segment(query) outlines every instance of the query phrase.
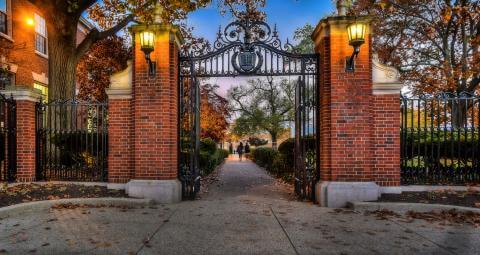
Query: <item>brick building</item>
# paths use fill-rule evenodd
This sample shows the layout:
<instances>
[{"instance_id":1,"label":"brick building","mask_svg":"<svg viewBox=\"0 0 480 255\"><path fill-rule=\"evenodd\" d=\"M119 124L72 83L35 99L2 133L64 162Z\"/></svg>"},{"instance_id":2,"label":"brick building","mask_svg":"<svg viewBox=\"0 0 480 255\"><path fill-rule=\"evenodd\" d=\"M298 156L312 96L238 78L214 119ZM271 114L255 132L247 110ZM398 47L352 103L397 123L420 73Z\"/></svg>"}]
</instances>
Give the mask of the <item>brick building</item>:
<instances>
[{"instance_id":1,"label":"brick building","mask_svg":"<svg viewBox=\"0 0 480 255\"><path fill-rule=\"evenodd\" d=\"M2 89L10 85L32 86L41 90L44 95L48 95L48 37L45 20L42 14L30 1L24 0L0 0L0 68L8 71L0 73L0 86ZM78 24L77 43L81 42L93 27L86 19L82 18Z\"/></svg>"}]
</instances>

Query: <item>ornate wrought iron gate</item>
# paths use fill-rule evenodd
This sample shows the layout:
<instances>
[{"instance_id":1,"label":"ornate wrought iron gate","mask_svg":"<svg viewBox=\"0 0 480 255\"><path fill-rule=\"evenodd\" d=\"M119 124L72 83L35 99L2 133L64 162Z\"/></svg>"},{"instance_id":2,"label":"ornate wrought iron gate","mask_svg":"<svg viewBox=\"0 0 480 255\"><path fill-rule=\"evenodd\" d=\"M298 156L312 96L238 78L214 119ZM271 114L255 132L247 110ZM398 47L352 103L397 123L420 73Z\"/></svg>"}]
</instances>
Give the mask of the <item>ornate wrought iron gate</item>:
<instances>
[{"instance_id":1,"label":"ornate wrought iron gate","mask_svg":"<svg viewBox=\"0 0 480 255\"><path fill-rule=\"evenodd\" d=\"M0 181L8 182L12 182L16 180L16 160L17 156L16 151L17 144L16 137L16 101L12 98L7 98L0 94Z\"/></svg>"},{"instance_id":2,"label":"ornate wrought iron gate","mask_svg":"<svg viewBox=\"0 0 480 255\"><path fill-rule=\"evenodd\" d=\"M192 199L199 190L200 186L199 166L200 108L200 98L199 79L218 77L254 76L273 77L293 77L298 80L296 85L295 116L295 126L296 136L295 151L296 193L300 199L313 199L314 194L313 185L318 177L317 140L317 129L316 125L317 115L316 106L318 70L318 54L299 54L295 52L293 46L287 41L284 45L280 40L276 26L272 29L267 23L247 20L242 22L236 21L219 30L212 48L193 44L190 51L181 53L180 58L179 93L180 97L179 150L180 159L179 168L179 175L183 185L183 199Z\"/></svg>"}]
</instances>

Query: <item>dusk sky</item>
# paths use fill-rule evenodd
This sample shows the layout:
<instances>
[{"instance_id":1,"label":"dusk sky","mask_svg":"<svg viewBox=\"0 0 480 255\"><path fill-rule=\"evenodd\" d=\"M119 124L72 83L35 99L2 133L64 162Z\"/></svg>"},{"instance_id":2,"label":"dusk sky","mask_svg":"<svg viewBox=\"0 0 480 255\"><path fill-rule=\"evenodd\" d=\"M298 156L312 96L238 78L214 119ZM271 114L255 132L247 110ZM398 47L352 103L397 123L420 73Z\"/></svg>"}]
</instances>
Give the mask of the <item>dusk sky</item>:
<instances>
[{"instance_id":1,"label":"dusk sky","mask_svg":"<svg viewBox=\"0 0 480 255\"><path fill-rule=\"evenodd\" d=\"M298 28L303 26L308 23L314 26L324 17L333 13L335 9L332 0L267 0L267 4L264 10L267 16L267 23L273 27L276 23L281 40L285 42L287 38L292 39L294 31ZM206 38L211 42L215 40L218 29L220 25L224 27L233 21L231 15L222 16L219 10L216 0L214 0L210 6L196 11L190 14L187 20L187 24L195 28L194 35ZM208 81L209 83L218 84L220 87L219 95L226 96L228 90L231 86L244 83L246 79L251 79L252 77L243 78L238 76L237 78L213 78Z\"/></svg>"},{"instance_id":2,"label":"dusk sky","mask_svg":"<svg viewBox=\"0 0 480 255\"><path fill-rule=\"evenodd\" d=\"M277 24L281 38L285 40L288 36L291 40L295 29L309 23L315 26L321 18L334 12L334 5L331 0L267 0L267 5L264 10L267 15L267 21L271 26ZM219 26L225 27L232 20L231 16L227 15L223 18L218 9L216 0L214 0L212 4L206 8L198 10L190 14L187 23L195 28L195 35L207 38L212 41L215 39Z\"/></svg>"}]
</instances>

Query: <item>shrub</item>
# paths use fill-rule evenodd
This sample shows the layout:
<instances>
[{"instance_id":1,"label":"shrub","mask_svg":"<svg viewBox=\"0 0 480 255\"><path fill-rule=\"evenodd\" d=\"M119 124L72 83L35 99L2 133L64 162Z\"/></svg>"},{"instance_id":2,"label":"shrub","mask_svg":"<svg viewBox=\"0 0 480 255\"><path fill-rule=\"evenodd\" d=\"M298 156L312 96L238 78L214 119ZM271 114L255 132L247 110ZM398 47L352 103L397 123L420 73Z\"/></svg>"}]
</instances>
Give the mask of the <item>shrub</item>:
<instances>
[{"instance_id":1,"label":"shrub","mask_svg":"<svg viewBox=\"0 0 480 255\"><path fill-rule=\"evenodd\" d=\"M220 165L229 154L228 151L221 149L216 149L213 154L208 151L201 150L200 153L200 163L199 161L201 173L202 176L206 176L213 172L218 165Z\"/></svg>"},{"instance_id":2,"label":"shrub","mask_svg":"<svg viewBox=\"0 0 480 255\"><path fill-rule=\"evenodd\" d=\"M257 148L252 152L254 162L258 164L259 166L264 167L267 169L271 169L274 159L278 156L279 152L271 148Z\"/></svg>"},{"instance_id":3,"label":"shrub","mask_svg":"<svg viewBox=\"0 0 480 255\"><path fill-rule=\"evenodd\" d=\"M289 138L283 142L279 145L278 150L282 157L285 162L286 166L291 168L292 169L294 168L295 154L295 139L293 138Z\"/></svg>"},{"instance_id":4,"label":"shrub","mask_svg":"<svg viewBox=\"0 0 480 255\"><path fill-rule=\"evenodd\" d=\"M96 164L100 156L104 155L108 149L108 134L100 132L96 133L77 132L75 133L68 133L56 134L48 138L45 134L41 136L42 144L46 147L46 154L51 148L54 157L58 157L59 163L64 167L71 167L78 164L86 165L90 167ZM47 139L56 147L53 148L48 146ZM58 149L58 154L54 151Z\"/></svg>"},{"instance_id":5,"label":"shrub","mask_svg":"<svg viewBox=\"0 0 480 255\"><path fill-rule=\"evenodd\" d=\"M215 141L210 138L205 138L200 140L200 150L206 152L210 152L212 155L217 149L217 145Z\"/></svg>"}]
</instances>

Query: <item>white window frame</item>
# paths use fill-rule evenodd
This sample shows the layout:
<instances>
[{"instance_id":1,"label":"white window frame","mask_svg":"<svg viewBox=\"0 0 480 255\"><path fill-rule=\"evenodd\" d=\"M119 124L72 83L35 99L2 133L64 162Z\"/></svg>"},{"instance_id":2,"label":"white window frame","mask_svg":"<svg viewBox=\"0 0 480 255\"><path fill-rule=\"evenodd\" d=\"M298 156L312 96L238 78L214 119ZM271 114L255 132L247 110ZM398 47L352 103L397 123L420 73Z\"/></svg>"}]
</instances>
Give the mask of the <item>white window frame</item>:
<instances>
[{"instance_id":1,"label":"white window frame","mask_svg":"<svg viewBox=\"0 0 480 255\"><path fill-rule=\"evenodd\" d=\"M35 52L41 56L47 58L48 58L48 36L46 22L44 18L42 16L37 13L34 14L35 22L35 39L34 37L35 43ZM38 46L37 39L39 38L44 40L44 52L40 51L37 46Z\"/></svg>"},{"instance_id":2,"label":"white window frame","mask_svg":"<svg viewBox=\"0 0 480 255\"><path fill-rule=\"evenodd\" d=\"M11 28L11 14L10 16L11 1L9 0L4 0L6 5L6 9L4 10L0 10L0 13L4 14L6 19L6 30L4 34L4 32L0 32L0 36L5 37L10 40L11 40L10 31L11 31L10 26Z\"/></svg>"}]
</instances>

